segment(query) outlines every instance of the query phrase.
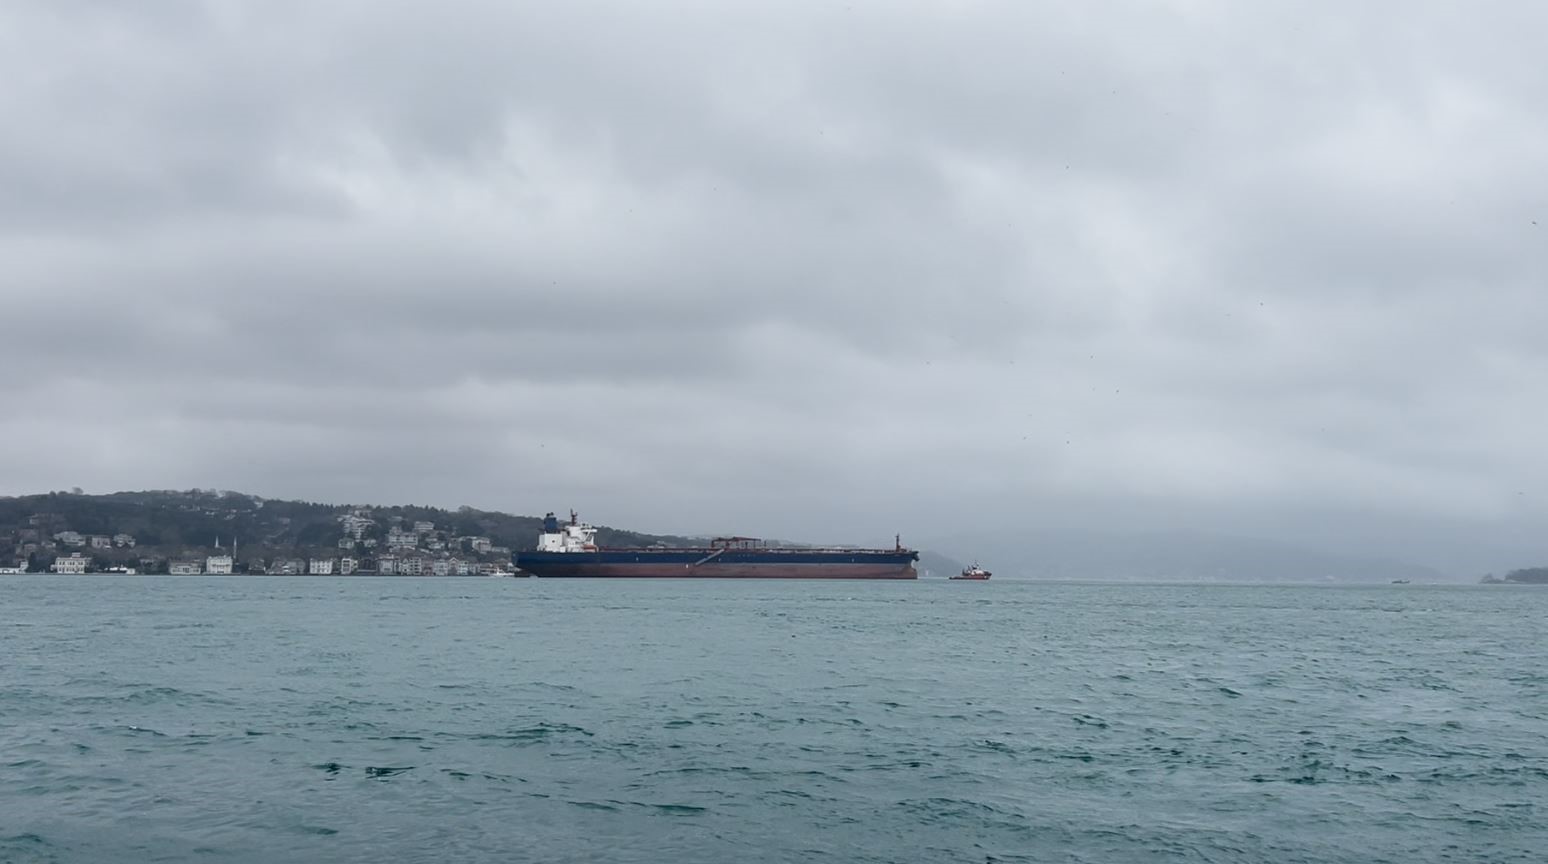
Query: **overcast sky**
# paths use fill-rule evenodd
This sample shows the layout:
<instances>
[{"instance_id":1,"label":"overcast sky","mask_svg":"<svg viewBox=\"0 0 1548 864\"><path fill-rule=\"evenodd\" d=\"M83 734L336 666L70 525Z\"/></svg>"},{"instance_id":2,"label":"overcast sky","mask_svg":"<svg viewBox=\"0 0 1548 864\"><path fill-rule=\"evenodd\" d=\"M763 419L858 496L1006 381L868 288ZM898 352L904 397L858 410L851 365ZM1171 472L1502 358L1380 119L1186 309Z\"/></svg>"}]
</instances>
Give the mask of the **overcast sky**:
<instances>
[{"instance_id":1,"label":"overcast sky","mask_svg":"<svg viewBox=\"0 0 1548 864\"><path fill-rule=\"evenodd\" d=\"M1233 532L1482 562L1484 547L1548 550L1548 71L1548 5L1531 2L797 2L368 2L364 0L10 0L0 7L0 290L4 310L0 492L213 487L336 502L460 504L525 513L578 508L590 521L663 532L720 531L863 543L1029 524Z\"/></svg>"}]
</instances>

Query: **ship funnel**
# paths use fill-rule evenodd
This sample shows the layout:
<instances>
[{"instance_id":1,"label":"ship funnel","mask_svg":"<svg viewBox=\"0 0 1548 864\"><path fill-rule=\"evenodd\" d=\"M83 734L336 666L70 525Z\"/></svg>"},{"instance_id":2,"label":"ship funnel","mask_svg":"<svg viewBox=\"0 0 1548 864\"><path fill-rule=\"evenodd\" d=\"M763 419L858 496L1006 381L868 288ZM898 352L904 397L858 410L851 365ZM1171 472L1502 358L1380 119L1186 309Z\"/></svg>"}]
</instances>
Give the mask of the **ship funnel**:
<instances>
[{"instance_id":1,"label":"ship funnel","mask_svg":"<svg viewBox=\"0 0 1548 864\"><path fill-rule=\"evenodd\" d=\"M558 520L553 512L548 512L544 519L543 528L545 533L559 533L559 528Z\"/></svg>"}]
</instances>

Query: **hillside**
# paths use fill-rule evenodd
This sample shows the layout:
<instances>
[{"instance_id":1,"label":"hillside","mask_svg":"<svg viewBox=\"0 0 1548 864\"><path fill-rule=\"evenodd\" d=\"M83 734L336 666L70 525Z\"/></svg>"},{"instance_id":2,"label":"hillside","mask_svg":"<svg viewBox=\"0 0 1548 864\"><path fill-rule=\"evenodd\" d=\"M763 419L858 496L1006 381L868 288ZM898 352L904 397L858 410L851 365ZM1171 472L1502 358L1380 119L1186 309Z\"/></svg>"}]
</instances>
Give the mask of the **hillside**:
<instances>
[{"instance_id":1,"label":"hillside","mask_svg":"<svg viewBox=\"0 0 1548 864\"><path fill-rule=\"evenodd\" d=\"M1491 575L1484 577L1483 582L1487 584L1530 584L1537 585L1548 584L1548 567L1533 567L1509 571L1503 578L1496 578Z\"/></svg>"},{"instance_id":2,"label":"hillside","mask_svg":"<svg viewBox=\"0 0 1548 864\"><path fill-rule=\"evenodd\" d=\"M939 553L925 550L920 552L920 558L916 565L920 578L946 578L960 573L966 566L962 563Z\"/></svg>"},{"instance_id":3,"label":"hillside","mask_svg":"<svg viewBox=\"0 0 1548 864\"><path fill-rule=\"evenodd\" d=\"M78 553L91 560L90 570L118 566L158 572L171 561L231 553L235 543L235 571L243 573L250 564L268 565L279 559L348 556L365 560L395 552L486 563L509 563L512 552L531 548L541 528L541 518L465 508L454 510L421 506L360 506L266 499L241 493L197 489L186 491L147 491L92 495L59 492L0 499L0 567L15 562L29 564L33 572L45 572L58 556ZM686 538L643 534L602 526L597 537L604 545L691 545Z\"/></svg>"}]
</instances>

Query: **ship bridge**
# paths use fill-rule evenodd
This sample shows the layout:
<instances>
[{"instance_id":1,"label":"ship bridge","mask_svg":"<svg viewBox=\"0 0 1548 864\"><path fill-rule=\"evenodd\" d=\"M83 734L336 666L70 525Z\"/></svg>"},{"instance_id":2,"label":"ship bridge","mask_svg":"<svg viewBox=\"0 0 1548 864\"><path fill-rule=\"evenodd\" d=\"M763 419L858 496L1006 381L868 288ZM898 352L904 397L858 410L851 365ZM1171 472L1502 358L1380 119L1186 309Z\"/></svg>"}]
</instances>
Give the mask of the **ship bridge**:
<instances>
[{"instance_id":1,"label":"ship bridge","mask_svg":"<svg viewBox=\"0 0 1548 864\"><path fill-rule=\"evenodd\" d=\"M543 531L538 538L537 550L541 552L593 552L598 550L594 539L598 529L590 525L579 521L576 513L572 509L569 522L561 525L553 512L545 514Z\"/></svg>"}]
</instances>

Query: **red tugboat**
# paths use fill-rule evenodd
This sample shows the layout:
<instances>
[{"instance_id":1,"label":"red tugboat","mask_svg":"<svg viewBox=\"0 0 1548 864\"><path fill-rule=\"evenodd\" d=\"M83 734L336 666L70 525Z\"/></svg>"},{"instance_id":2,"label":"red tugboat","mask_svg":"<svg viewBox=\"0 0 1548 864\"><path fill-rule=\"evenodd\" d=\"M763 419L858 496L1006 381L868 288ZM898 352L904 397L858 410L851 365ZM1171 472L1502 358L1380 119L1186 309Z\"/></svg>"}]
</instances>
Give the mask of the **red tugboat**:
<instances>
[{"instance_id":1,"label":"red tugboat","mask_svg":"<svg viewBox=\"0 0 1548 864\"><path fill-rule=\"evenodd\" d=\"M953 581L965 580L968 581L987 581L992 574L988 571L981 568L976 562L970 567L964 568L959 575L947 577Z\"/></svg>"}]
</instances>

